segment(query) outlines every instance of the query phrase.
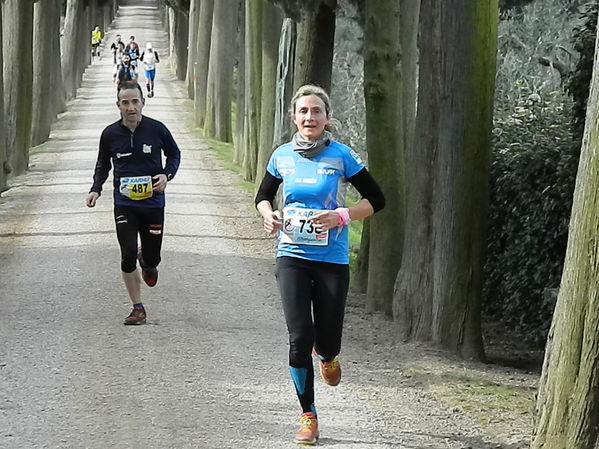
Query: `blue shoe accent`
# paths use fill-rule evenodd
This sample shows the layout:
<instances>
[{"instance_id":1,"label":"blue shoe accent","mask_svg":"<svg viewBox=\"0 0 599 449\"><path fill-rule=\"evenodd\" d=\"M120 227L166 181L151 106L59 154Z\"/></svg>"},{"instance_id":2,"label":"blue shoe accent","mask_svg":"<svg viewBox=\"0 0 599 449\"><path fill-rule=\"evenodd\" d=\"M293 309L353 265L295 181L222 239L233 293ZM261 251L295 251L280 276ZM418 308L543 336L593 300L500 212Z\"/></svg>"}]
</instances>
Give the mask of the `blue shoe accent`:
<instances>
[{"instance_id":1,"label":"blue shoe accent","mask_svg":"<svg viewBox=\"0 0 599 449\"><path fill-rule=\"evenodd\" d=\"M306 368L301 368L289 367L289 371L296 388L296 389L300 395L303 395L305 392L308 369Z\"/></svg>"}]
</instances>

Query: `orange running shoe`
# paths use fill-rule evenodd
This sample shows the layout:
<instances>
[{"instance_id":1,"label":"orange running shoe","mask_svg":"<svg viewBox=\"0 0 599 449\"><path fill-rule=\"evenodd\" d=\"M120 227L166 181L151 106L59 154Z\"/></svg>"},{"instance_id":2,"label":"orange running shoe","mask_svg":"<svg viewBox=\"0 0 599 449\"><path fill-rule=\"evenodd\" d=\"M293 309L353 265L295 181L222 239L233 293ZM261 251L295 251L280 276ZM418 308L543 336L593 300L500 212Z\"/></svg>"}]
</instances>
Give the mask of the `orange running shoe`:
<instances>
[{"instance_id":1,"label":"orange running shoe","mask_svg":"<svg viewBox=\"0 0 599 449\"><path fill-rule=\"evenodd\" d=\"M319 437L318 425L318 421L314 413L310 412L305 412L300 417L300 425L299 429L295 432L294 442L298 444L307 445L315 445Z\"/></svg>"},{"instance_id":2,"label":"orange running shoe","mask_svg":"<svg viewBox=\"0 0 599 449\"><path fill-rule=\"evenodd\" d=\"M322 361L320 357L317 353L315 349L313 349L313 355L317 357L319 363L320 373L323 380L327 385L332 386L336 386L340 383L341 377L341 369L339 361L336 355L332 360L328 361Z\"/></svg>"}]
</instances>

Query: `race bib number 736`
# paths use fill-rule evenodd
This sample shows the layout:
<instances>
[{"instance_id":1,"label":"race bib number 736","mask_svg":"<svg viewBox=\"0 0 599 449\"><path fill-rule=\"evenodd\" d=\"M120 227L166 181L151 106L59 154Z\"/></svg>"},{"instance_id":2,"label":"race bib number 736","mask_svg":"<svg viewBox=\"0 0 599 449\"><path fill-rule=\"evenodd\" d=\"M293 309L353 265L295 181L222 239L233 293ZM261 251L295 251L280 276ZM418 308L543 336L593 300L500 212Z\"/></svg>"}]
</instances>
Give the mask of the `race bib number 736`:
<instances>
[{"instance_id":1,"label":"race bib number 736","mask_svg":"<svg viewBox=\"0 0 599 449\"><path fill-rule=\"evenodd\" d=\"M305 245L326 246L328 243L328 231L317 233L314 224L311 219L320 210L312 209L306 209L290 207L283 208L283 224L280 241L284 243L301 244Z\"/></svg>"}]
</instances>

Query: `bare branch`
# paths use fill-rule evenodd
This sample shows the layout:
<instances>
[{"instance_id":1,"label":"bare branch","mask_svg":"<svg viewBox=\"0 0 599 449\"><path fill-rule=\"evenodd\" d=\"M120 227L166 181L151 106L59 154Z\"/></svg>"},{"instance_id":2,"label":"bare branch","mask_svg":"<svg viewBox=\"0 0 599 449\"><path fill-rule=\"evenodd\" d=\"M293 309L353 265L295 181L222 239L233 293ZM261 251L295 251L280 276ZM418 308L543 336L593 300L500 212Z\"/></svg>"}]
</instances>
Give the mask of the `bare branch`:
<instances>
[{"instance_id":1,"label":"bare branch","mask_svg":"<svg viewBox=\"0 0 599 449\"><path fill-rule=\"evenodd\" d=\"M563 62L556 58L550 59L546 57L538 57L537 60L541 65L554 68L560 75L562 82L563 82L568 78L572 71L572 67L568 64Z\"/></svg>"}]
</instances>

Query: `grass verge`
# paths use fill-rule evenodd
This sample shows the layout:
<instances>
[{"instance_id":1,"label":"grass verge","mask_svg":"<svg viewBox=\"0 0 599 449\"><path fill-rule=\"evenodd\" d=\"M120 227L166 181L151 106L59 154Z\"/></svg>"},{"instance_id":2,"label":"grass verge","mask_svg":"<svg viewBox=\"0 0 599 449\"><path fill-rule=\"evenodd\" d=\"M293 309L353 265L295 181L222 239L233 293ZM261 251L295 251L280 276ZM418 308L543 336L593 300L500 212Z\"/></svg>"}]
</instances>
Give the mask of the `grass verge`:
<instances>
[{"instance_id":1,"label":"grass verge","mask_svg":"<svg viewBox=\"0 0 599 449\"><path fill-rule=\"evenodd\" d=\"M414 380L421 384L440 401L452 409L456 409L470 416L482 427L489 425L496 427L498 423L509 427L521 427L523 422L532 422L535 402L536 387L529 385L508 384L499 380L482 378L475 373L470 374L466 372L455 370L434 371L424 366L415 365L408 368L405 373Z\"/></svg>"}]
</instances>

